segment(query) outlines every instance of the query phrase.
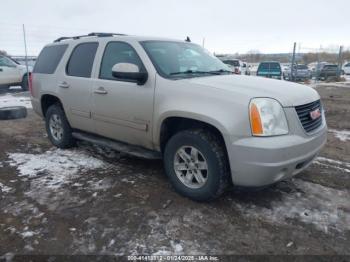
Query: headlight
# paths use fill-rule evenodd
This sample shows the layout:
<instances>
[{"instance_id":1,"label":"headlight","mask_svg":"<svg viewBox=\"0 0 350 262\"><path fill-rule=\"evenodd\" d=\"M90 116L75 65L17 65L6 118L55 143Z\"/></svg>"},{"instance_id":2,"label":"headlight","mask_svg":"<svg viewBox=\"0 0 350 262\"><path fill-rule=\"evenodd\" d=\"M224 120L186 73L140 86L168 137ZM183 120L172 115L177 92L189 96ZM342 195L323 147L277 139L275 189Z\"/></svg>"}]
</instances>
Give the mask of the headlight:
<instances>
[{"instance_id":1,"label":"headlight","mask_svg":"<svg viewBox=\"0 0 350 262\"><path fill-rule=\"evenodd\" d=\"M255 98L251 100L249 107L251 128L253 136L268 136L283 135L288 133L288 127L287 122L284 111L280 103L273 99L269 98Z\"/></svg>"}]
</instances>

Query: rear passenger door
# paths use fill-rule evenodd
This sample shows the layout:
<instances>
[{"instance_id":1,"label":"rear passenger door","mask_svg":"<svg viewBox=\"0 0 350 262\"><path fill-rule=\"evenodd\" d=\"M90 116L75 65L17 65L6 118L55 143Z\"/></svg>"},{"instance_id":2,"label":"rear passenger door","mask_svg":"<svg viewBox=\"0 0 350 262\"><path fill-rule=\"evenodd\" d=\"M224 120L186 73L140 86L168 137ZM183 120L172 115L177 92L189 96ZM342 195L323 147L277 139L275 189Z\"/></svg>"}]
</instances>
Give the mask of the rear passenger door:
<instances>
[{"instance_id":1,"label":"rear passenger door","mask_svg":"<svg viewBox=\"0 0 350 262\"><path fill-rule=\"evenodd\" d=\"M152 148L152 121L153 109L154 87L154 78L150 74L147 81L144 85L139 85L135 82L117 79L112 74L112 67L118 63L132 63L139 67L140 70L146 70L144 65L139 55L133 46L126 42L116 41L112 41L107 43L104 51L99 62L100 68L95 81L93 89L93 110L92 114L96 127L97 134L131 144L143 146L147 148Z\"/></svg>"},{"instance_id":2,"label":"rear passenger door","mask_svg":"<svg viewBox=\"0 0 350 262\"><path fill-rule=\"evenodd\" d=\"M72 127L78 129L90 132L94 132L95 130L91 117L91 111L92 99L91 94L93 85L92 74L94 67L94 62L96 53L98 46L98 42L84 42L76 45L73 49L64 69L63 73L64 77L58 81L58 87L68 119Z\"/></svg>"}]
</instances>

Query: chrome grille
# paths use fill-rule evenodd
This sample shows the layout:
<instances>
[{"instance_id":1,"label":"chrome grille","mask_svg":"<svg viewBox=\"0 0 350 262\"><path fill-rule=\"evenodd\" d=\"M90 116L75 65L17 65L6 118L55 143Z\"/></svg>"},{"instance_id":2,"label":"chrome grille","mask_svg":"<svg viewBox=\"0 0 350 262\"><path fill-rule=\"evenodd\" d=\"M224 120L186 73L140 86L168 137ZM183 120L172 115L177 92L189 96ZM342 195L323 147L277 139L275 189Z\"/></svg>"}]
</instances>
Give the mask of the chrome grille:
<instances>
[{"instance_id":1,"label":"chrome grille","mask_svg":"<svg viewBox=\"0 0 350 262\"><path fill-rule=\"evenodd\" d=\"M311 132L315 130L322 125L322 106L320 100L317 100L317 101L310 103L298 106L295 107L297 113L303 127L306 132ZM315 119L311 119L311 112L317 109L318 108L319 108L321 112L321 116Z\"/></svg>"}]
</instances>

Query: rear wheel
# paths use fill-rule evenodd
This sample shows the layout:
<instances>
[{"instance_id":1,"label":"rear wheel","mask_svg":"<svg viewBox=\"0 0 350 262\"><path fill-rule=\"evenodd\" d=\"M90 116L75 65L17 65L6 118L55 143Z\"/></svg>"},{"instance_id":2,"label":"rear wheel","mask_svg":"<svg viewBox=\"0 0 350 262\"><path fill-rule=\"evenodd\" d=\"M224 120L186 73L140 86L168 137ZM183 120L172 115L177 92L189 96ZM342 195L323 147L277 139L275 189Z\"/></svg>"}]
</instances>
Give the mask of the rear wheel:
<instances>
[{"instance_id":1,"label":"rear wheel","mask_svg":"<svg viewBox=\"0 0 350 262\"><path fill-rule=\"evenodd\" d=\"M69 148L75 145L75 140L72 136L72 130L65 115L64 111L59 104L55 104L50 106L47 111L45 116L46 128L48 136L51 142L56 146L60 148Z\"/></svg>"},{"instance_id":2,"label":"rear wheel","mask_svg":"<svg viewBox=\"0 0 350 262\"><path fill-rule=\"evenodd\" d=\"M169 140L165 148L164 157L164 162L166 173L175 189L182 195L198 201L206 201L214 199L220 196L225 190L229 184L229 167L224 147L219 139L211 133L200 130L186 130L178 133Z\"/></svg>"}]
</instances>

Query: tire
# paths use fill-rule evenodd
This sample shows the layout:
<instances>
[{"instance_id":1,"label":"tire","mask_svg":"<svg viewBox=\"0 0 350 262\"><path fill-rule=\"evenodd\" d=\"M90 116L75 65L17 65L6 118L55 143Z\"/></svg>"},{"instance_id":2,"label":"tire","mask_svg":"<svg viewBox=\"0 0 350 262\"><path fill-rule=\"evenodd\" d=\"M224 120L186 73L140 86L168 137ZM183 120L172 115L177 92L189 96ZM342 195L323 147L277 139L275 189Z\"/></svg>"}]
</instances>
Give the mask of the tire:
<instances>
[{"instance_id":1,"label":"tire","mask_svg":"<svg viewBox=\"0 0 350 262\"><path fill-rule=\"evenodd\" d=\"M29 90L28 79L28 75L24 75L22 81L21 86L23 91L27 91Z\"/></svg>"},{"instance_id":2,"label":"tire","mask_svg":"<svg viewBox=\"0 0 350 262\"><path fill-rule=\"evenodd\" d=\"M195 130L187 130L179 132L172 137L170 139L166 145L164 153L164 164L166 173L171 183L177 192L184 196L196 201L209 201L219 197L224 193L229 184L230 171L228 162L224 147L218 138L214 135L201 129L197 129ZM187 166L193 165L186 170L175 171L175 163L183 168L186 164L183 157L179 157L179 153L181 149L185 150L192 150L188 154L192 152L193 148L199 151L197 155L198 162L204 167L203 158L206 163L207 170L199 170L191 171L190 169L193 168L194 163L189 161ZM189 183L194 184L190 186L181 181L179 177L180 177L184 180L187 175L192 175L192 179ZM197 172L201 172L201 177L205 179L205 182L201 185L196 183L198 174ZM194 175L195 172L197 176Z\"/></svg>"},{"instance_id":3,"label":"tire","mask_svg":"<svg viewBox=\"0 0 350 262\"><path fill-rule=\"evenodd\" d=\"M16 106L12 107L6 107L0 108L0 120L7 120L25 118L27 115L27 110L25 107L21 106Z\"/></svg>"},{"instance_id":4,"label":"tire","mask_svg":"<svg viewBox=\"0 0 350 262\"><path fill-rule=\"evenodd\" d=\"M69 148L75 146L75 140L72 136L72 130L69 124L63 109L60 104L55 104L50 106L47 111L45 115L45 124L47 133L50 140L52 144L59 148Z\"/></svg>"}]
</instances>

